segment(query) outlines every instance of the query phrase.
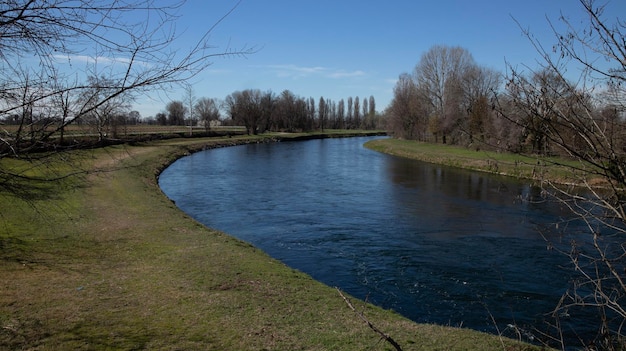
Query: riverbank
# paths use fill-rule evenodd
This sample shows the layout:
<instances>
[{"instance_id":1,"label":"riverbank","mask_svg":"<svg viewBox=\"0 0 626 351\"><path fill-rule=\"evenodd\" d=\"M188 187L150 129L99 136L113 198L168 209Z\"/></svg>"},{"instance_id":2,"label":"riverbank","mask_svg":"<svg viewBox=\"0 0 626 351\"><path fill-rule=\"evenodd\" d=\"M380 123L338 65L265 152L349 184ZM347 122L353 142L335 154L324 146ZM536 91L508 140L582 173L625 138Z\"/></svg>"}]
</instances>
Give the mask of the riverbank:
<instances>
[{"instance_id":1,"label":"riverbank","mask_svg":"<svg viewBox=\"0 0 626 351\"><path fill-rule=\"evenodd\" d=\"M551 182L557 184L578 185L584 176L588 184L597 185L604 184L602 179L589 179L591 172L573 172L577 169L582 171L581 163L576 161L547 157L532 157L519 154L495 152L469 149L464 147L389 138L367 142L364 147L383 153L443 165L486 172L498 175L508 176L540 182Z\"/></svg>"},{"instance_id":2,"label":"riverbank","mask_svg":"<svg viewBox=\"0 0 626 351\"><path fill-rule=\"evenodd\" d=\"M21 183L29 187L17 196L13 193L0 193L0 277L0 349L67 350L136 350L140 349L195 350L330 350L391 349L391 345L381 340L348 306L338 292L283 264L248 244L223 233L204 227L183 213L159 191L157 180L158 173L177 158L198 150L247 143L289 139L289 134L264 136L202 139L182 138L72 152L36 166L11 160L2 160L3 166L46 178L62 178L53 182ZM406 350L525 350L533 348L519 342L469 330L430 325L418 325L396 314L353 299L352 303L378 328L388 334Z\"/></svg>"}]
</instances>

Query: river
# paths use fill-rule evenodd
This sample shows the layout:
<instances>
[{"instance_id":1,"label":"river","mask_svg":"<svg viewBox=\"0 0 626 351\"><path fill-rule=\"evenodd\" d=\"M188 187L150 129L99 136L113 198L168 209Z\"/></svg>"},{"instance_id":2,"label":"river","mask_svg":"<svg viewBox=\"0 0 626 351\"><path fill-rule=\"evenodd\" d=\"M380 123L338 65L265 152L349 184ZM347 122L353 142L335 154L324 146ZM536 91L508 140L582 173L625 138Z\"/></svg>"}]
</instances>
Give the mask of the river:
<instances>
[{"instance_id":1,"label":"river","mask_svg":"<svg viewBox=\"0 0 626 351\"><path fill-rule=\"evenodd\" d=\"M488 332L516 336L513 324L527 336L546 328L545 317L555 306L567 288L571 270L567 257L549 249L546 239L553 243L567 245L567 240L555 224L570 214L554 202L543 200L539 189L517 180L395 157L368 150L362 146L369 138L342 138L292 142L253 144L203 151L178 160L162 173L159 181L162 189L182 210L209 227L221 230L252 244L285 263L331 286L336 286L359 298L396 311L415 321L465 327ZM584 326L571 316L570 321L579 333ZM575 222L567 229L574 230Z\"/></svg>"}]
</instances>

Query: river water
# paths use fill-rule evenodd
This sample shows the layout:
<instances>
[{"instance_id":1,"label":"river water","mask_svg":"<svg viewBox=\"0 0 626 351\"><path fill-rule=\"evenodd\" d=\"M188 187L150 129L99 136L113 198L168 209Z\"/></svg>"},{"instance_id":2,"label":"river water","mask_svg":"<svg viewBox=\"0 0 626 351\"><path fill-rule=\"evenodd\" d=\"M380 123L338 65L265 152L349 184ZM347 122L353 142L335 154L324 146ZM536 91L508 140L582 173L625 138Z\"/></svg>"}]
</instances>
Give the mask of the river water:
<instances>
[{"instance_id":1,"label":"river water","mask_svg":"<svg viewBox=\"0 0 626 351\"><path fill-rule=\"evenodd\" d=\"M513 179L446 167L385 155L366 149L361 145L372 138L344 138L293 142L252 144L204 151L179 159L160 175L160 187L182 210L209 227L219 229L252 244L285 263L331 286L336 286L357 297L396 311L415 321L465 327L489 332L516 335L509 325L516 325L528 335L546 327L544 316L553 309L568 286L571 269L567 258L548 247L546 239L556 245L569 242L554 225L569 215L556 203L542 200L539 189ZM578 333L585 327L570 316ZM576 232L575 223L570 223L567 229Z\"/></svg>"}]
</instances>

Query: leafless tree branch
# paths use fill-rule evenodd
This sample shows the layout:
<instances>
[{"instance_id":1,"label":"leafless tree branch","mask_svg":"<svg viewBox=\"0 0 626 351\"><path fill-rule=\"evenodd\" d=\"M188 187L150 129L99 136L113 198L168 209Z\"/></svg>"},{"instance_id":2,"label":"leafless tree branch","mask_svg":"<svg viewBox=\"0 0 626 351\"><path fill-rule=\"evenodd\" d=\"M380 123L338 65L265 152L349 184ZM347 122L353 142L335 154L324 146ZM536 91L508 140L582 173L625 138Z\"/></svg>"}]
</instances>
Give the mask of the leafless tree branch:
<instances>
[{"instance_id":1,"label":"leafless tree branch","mask_svg":"<svg viewBox=\"0 0 626 351\"><path fill-rule=\"evenodd\" d=\"M362 312L357 311L353 304L350 301L338 288L336 288L339 294L350 309L356 313L358 317L366 323L368 327L381 336L381 338L389 343L398 351L402 351L401 346L390 336L386 334L379 329L371 322L367 318Z\"/></svg>"}]
</instances>

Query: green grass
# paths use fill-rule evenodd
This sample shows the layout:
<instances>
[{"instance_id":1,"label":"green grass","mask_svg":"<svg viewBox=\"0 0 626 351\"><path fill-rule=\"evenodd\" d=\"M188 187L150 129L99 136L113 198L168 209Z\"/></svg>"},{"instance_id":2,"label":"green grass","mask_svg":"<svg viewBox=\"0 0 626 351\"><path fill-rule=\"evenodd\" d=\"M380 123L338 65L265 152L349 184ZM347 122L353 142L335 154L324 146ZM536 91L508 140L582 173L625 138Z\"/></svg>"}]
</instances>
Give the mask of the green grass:
<instances>
[{"instance_id":1,"label":"green grass","mask_svg":"<svg viewBox=\"0 0 626 351\"><path fill-rule=\"evenodd\" d=\"M470 149L462 147L389 138L370 141L364 145L373 150L397 156L450 166L476 170L502 175L541 181L547 180L564 184L577 184L582 174L573 171L582 167L579 162L552 157L532 157L519 154L495 152Z\"/></svg>"},{"instance_id":2,"label":"green grass","mask_svg":"<svg viewBox=\"0 0 626 351\"><path fill-rule=\"evenodd\" d=\"M288 267L247 243L201 225L182 212L159 191L156 178L159 171L178 157L216 144L229 145L246 142L258 142L262 137L251 138L201 139L175 139L134 146L118 146L69 154L52 166L41 164L32 169L32 164L0 159L2 169L28 169L30 175L45 176L52 168L57 175L76 169L87 171L50 184L46 196L23 198L4 192L0 196L0 350L378 350L392 349L348 308L336 290ZM406 350L525 350L533 348L519 342L464 329L414 323L396 314L353 299L353 303L379 328L393 337Z\"/></svg>"}]
</instances>

